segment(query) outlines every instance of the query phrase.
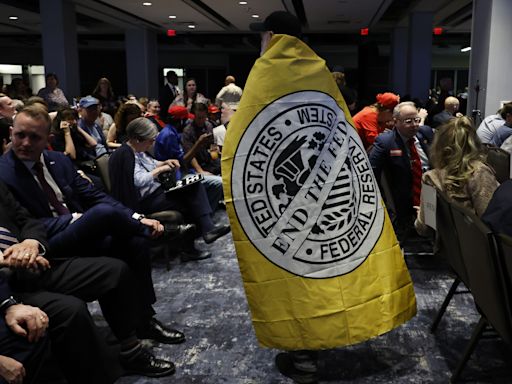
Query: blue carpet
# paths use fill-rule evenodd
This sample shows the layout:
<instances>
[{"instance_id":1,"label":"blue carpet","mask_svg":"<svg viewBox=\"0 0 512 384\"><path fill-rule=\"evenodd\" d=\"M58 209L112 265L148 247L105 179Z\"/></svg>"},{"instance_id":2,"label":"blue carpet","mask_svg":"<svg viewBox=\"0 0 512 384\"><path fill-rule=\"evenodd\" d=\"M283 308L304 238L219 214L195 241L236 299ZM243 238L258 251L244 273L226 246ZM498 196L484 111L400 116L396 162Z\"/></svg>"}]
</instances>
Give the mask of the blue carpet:
<instances>
[{"instance_id":1,"label":"blue carpet","mask_svg":"<svg viewBox=\"0 0 512 384\"><path fill-rule=\"evenodd\" d=\"M157 379L129 376L119 378L118 384L165 383L202 383L257 384L292 383L274 368L273 359L278 351L260 348L255 338L243 289L231 235L227 235L208 247L202 241L198 246L212 251L214 255L211 259L195 262L181 263L176 259L172 261L172 269L167 273L164 263L158 260L154 261L153 277L158 300L155 308L159 319L185 332L188 340L182 345L154 345L153 349L157 355L168 355L176 363L177 371L173 376ZM378 338L354 346L320 352L320 383L447 383L479 317L469 294L455 295L435 335L428 332L431 322L452 282L452 278L445 263L433 256L409 254L406 258L414 283L418 305L418 315L406 324ZM508 351L499 339L481 340L462 375L462 382L479 383L512 383L512 368ZM216 222L228 223L226 213L222 211L216 213Z\"/></svg>"}]
</instances>

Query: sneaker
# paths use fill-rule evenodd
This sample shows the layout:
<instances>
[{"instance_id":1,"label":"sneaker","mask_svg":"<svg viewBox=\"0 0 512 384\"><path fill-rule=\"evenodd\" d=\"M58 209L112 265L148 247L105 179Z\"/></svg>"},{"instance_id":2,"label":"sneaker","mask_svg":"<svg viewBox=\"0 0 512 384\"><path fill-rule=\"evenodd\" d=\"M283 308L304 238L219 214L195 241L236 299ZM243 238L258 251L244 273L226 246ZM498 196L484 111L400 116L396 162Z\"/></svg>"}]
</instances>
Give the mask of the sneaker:
<instances>
[{"instance_id":1,"label":"sneaker","mask_svg":"<svg viewBox=\"0 0 512 384\"><path fill-rule=\"evenodd\" d=\"M289 353L284 352L278 354L275 359L275 363L277 368L281 374L291 379L296 383L301 384L313 384L318 383L318 378L316 372L307 372L297 369L294 364L292 357Z\"/></svg>"}]
</instances>

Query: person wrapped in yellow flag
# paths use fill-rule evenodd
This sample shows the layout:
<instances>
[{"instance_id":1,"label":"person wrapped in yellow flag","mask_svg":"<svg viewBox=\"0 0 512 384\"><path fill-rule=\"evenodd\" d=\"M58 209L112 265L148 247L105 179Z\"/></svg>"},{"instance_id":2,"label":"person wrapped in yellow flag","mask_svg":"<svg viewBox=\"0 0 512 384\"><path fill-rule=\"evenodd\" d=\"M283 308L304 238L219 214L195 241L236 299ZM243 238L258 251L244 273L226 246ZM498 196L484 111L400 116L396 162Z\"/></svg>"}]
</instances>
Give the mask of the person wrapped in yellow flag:
<instances>
[{"instance_id":1,"label":"person wrapped in yellow flag","mask_svg":"<svg viewBox=\"0 0 512 384\"><path fill-rule=\"evenodd\" d=\"M324 61L300 40L301 27L297 18L289 13L277 11L268 16L263 23L250 26L262 33L262 51L248 78L238 110L232 118L223 149L222 170L225 199L240 267L258 341L263 346L290 351L276 356L276 364L281 373L300 383L314 383L317 379L316 351L361 342L389 331L413 317L416 312L416 301L412 283L365 151L350 119L347 107Z\"/></svg>"}]
</instances>

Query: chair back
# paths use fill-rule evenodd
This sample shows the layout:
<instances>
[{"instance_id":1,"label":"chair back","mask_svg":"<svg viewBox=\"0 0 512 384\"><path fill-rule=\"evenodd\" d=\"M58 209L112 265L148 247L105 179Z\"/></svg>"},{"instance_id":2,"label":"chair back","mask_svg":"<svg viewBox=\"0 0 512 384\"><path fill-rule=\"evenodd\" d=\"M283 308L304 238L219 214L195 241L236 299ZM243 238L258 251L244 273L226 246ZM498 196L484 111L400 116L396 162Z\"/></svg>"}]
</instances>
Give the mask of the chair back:
<instances>
[{"instance_id":1,"label":"chair back","mask_svg":"<svg viewBox=\"0 0 512 384\"><path fill-rule=\"evenodd\" d=\"M499 183L502 183L510 178L510 154L509 152L497 147L487 147L487 157L486 161L489 166L495 171L496 177Z\"/></svg>"},{"instance_id":2,"label":"chair back","mask_svg":"<svg viewBox=\"0 0 512 384\"><path fill-rule=\"evenodd\" d=\"M436 218L436 227L437 245L440 253L447 261L455 273L466 286L469 287L468 276L462 255L459 243L459 236L456 229L452 214L450 202L444 193L437 191Z\"/></svg>"},{"instance_id":3,"label":"chair back","mask_svg":"<svg viewBox=\"0 0 512 384\"><path fill-rule=\"evenodd\" d=\"M109 173L109 161L110 155L106 153L94 159L94 161L106 190L109 195L111 192L111 183Z\"/></svg>"},{"instance_id":4,"label":"chair back","mask_svg":"<svg viewBox=\"0 0 512 384\"><path fill-rule=\"evenodd\" d=\"M508 295L503 284L496 240L489 228L471 211L455 203L450 203L455 226L459 236L459 242L463 260L468 274L469 288L480 312L507 343L512 342L512 318L507 301Z\"/></svg>"}]
</instances>

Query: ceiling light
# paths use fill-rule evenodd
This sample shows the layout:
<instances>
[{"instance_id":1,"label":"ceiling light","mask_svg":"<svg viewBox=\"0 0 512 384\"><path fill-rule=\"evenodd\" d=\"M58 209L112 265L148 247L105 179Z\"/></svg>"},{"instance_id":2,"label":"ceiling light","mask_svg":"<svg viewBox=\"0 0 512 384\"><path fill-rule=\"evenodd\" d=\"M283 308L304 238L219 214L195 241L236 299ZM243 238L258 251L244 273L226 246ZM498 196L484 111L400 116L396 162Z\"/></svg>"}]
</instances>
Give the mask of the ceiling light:
<instances>
[{"instance_id":1,"label":"ceiling light","mask_svg":"<svg viewBox=\"0 0 512 384\"><path fill-rule=\"evenodd\" d=\"M461 48L461 52L467 52L471 50L471 47L470 46L466 46L468 47Z\"/></svg>"},{"instance_id":2,"label":"ceiling light","mask_svg":"<svg viewBox=\"0 0 512 384\"><path fill-rule=\"evenodd\" d=\"M176 15L169 15L169 17L168 15L169 19L176 19Z\"/></svg>"},{"instance_id":3,"label":"ceiling light","mask_svg":"<svg viewBox=\"0 0 512 384\"><path fill-rule=\"evenodd\" d=\"M259 18L259 15L255 14L253 14L252 17L255 18Z\"/></svg>"},{"instance_id":4,"label":"ceiling light","mask_svg":"<svg viewBox=\"0 0 512 384\"><path fill-rule=\"evenodd\" d=\"M247 5L247 1L239 1L239 5Z\"/></svg>"},{"instance_id":5,"label":"ceiling light","mask_svg":"<svg viewBox=\"0 0 512 384\"><path fill-rule=\"evenodd\" d=\"M143 2L142 5L145 6L150 6L153 4L150 2Z\"/></svg>"},{"instance_id":6,"label":"ceiling light","mask_svg":"<svg viewBox=\"0 0 512 384\"><path fill-rule=\"evenodd\" d=\"M18 20L18 17L16 16L9 16L9 19L12 20Z\"/></svg>"},{"instance_id":7,"label":"ceiling light","mask_svg":"<svg viewBox=\"0 0 512 384\"><path fill-rule=\"evenodd\" d=\"M187 28L194 29L196 28L196 26L192 24L187 26L189 27Z\"/></svg>"}]
</instances>

